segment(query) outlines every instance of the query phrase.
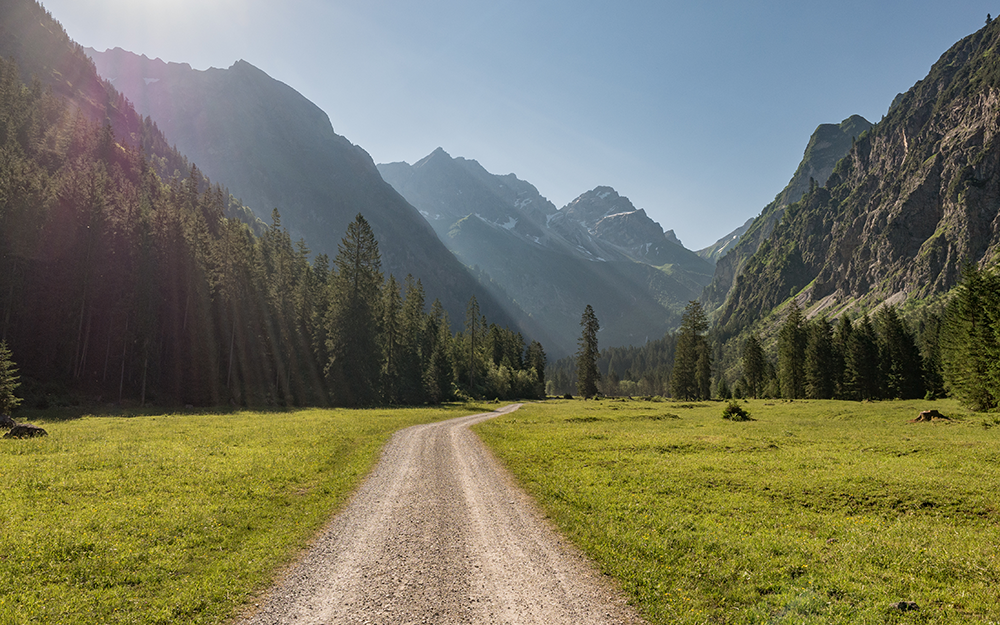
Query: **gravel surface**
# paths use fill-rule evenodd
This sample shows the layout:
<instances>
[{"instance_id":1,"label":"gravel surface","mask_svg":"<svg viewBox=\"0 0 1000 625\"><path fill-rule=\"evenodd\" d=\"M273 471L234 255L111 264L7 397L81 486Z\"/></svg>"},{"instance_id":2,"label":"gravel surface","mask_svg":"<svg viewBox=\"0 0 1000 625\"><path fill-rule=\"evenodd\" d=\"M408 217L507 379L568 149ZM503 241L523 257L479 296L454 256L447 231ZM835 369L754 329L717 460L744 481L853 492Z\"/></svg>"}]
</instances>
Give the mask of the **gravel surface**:
<instances>
[{"instance_id":1,"label":"gravel surface","mask_svg":"<svg viewBox=\"0 0 1000 625\"><path fill-rule=\"evenodd\" d=\"M408 428L395 434L374 470L342 513L336 516L300 562L287 573L242 624L414 624L418 623L557 624L642 623L604 576L553 530L534 505L468 427L473 424L518 409L518 404L493 412Z\"/></svg>"}]
</instances>

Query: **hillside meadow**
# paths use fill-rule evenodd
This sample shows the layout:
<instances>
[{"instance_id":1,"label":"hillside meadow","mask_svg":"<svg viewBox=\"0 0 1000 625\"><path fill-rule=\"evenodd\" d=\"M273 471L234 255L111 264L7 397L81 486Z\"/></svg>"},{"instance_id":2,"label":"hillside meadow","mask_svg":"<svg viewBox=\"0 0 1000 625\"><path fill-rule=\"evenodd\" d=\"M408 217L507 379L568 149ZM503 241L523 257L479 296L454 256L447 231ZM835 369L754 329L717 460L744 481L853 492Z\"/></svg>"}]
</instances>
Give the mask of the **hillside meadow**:
<instances>
[{"instance_id":1,"label":"hillside meadow","mask_svg":"<svg viewBox=\"0 0 1000 625\"><path fill-rule=\"evenodd\" d=\"M552 521L608 574L616 578L651 623L998 623L1000 618L1000 421L998 415L969 413L950 401L927 402L743 401L754 421L732 422L721 418L725 404L630 400L558 401L526 405L519 411L478 425L475 429L540 504ZM935 408L952 419L948 422L908 423L920 410Z\"/></svg>"},{"instance_id":2,"label":"hillside meadow","mask_svg":"<svg viewBox=\"0 0 1000 625\"><path fill-rule=\"evenodd\" d=\"M0 624L43 623L207 623L224 621L296 555L369 471L392 432L407 426L493 409L465 404L430 409L320 410L218 414L124 414L74 417L30 414L20 417L47 428L47 438L0 441Z\"/></svg>"}]
</instances>

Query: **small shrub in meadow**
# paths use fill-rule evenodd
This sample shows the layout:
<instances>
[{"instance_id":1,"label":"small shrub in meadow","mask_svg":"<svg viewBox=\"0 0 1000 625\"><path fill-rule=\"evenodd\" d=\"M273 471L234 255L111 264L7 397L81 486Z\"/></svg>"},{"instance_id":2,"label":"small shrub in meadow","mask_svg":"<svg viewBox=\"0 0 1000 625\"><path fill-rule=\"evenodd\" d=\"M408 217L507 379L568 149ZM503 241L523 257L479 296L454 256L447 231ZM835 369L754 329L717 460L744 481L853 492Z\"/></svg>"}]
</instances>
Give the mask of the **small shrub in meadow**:
<instances>
[{"instance_id":1,"label":"small shrub in meadow","mask_svg":"<svg viewBox=\"0 0 1000 625\"><path fill-rule=\"evenodd\" d=\"M724 419L735 421L747 421L751 420L750 413L741 406L740 405L737 400L730 400L724 409L722 415Z\"/></svg>"}]
</instances>

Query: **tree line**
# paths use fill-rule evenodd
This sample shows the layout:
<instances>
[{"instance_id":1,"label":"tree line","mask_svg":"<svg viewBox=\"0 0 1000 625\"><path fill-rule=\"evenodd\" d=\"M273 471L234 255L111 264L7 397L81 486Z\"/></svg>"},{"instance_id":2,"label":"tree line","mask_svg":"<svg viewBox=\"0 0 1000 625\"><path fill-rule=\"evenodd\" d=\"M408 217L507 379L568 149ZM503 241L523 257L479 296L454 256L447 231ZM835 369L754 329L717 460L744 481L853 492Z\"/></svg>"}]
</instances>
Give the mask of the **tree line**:
<instances>
[{"instance_id":1,"label":"tree line","mask_svg":"<svg viewBox=\"0 0 1000 625\"><path fill-rule=\"evenodd\" d=\"M0 60L0 340L7 344L23 375L23 390L42 406L51 397L77 390L106 401L130 400L205 405L358 405L437 402L461 395L505 398L538 396L544 389L545 353L537 342L526 346L522 335L487 322L472 299L464 329L454 333L439 301L427 306L419 279L383 276L377 242L361 214L351 223L333 261L321 254L312 259L304 241L293 242L275 209L270 226L258 227L259 236L245 223L225 215L245 209L193 167L165 178L158 170L181 161L170 154L147 157L144 149L163 140L147 117L143 136L133 141L118 140L109 125L96 124L36 83L24 85L13 62Z\"/></svg>"},{"instance_id":2,"label":"tree line","mask_svg":"<svg viewBox=\"0 0 1000 625\"><path fill-rule=\"evenodd\" d=\"M794 297L790 300L769 351L755 332L749 332L738 348L739 354L723 354L721 344L714 340L700 302L688 303L680 329L646 345L596 351L596 333L586 329L598 323L590 307L584 312L580 349L575 356L558 361L551 369L548 391L553 394L658 395L689 400L716 398L758 398L871 400L933 398L951 394L976 411L1000 408L1000 272L969 267L941 312L925 309L913 329L892 305L879 306L873 313L855 317L846 312L833 321L821 315L807 320ZM723 372L717 364L721 360L737 361L737 366ZM578 373L574 390L570 373L574 370Z\"/></svg>"}]
</instances>

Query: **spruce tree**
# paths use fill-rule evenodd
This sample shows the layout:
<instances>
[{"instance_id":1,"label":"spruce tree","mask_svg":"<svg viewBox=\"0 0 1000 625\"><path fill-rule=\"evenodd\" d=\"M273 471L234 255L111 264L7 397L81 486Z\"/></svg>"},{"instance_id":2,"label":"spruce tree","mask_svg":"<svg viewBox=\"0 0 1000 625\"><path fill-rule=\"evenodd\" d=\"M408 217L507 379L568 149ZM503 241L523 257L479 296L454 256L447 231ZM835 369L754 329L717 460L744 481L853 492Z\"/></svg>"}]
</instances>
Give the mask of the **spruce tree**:
<instances>
[{"instance_id":1,"label":"spruce tree","mask_svg":"<svg viewBox=\"0 0 1000 625\"><path fill-rule=\"evenodd\" d=\"M796 300L792 299L786 319L779 332L778 345L778 376L782 398L795 399L804 397L805 383L804 358L805 354L805 334L803 330L803 317Z\"/></svg>"},{"instance_id":2,"label":"spruce tree","mask_svg":"<svg viewBox=\"0 0 1000 625\"><path fill-rule=\"evenodd\" d=\"M528 369L534 371L536 381L538 397L545 397L545 392L546 380L545 376L546 360L546 355L542 346L538 341L532 341L527 350L526 365Z\"/></svg>"},{"instance_id":3,"label":"spruce tree","mask_svg":"<svg viewBox=\"0 0 1000 625\"><path fill-rule=\"evenodd\" d=\"M882 397L886 399L913 399L923 397L924 393L923 382L923 362L913 334L896 312L894 306L884 306L876 312L876 329L882 385Z\"/></svg>"},{"instance_id":4,"label":"spruce tree","mask_svg":"<svg viewBox=\"0 0 1000 625\"><path fill-rule=\"evenodd\" d=\"M382 355L379 342L380 326L380 299L383 279L377 241L369 225L359 213L348 227L347 233L338 248L338 254L334 261L335 272L331 281L331 305L327 317L327 327L329 359L326 370L333 386L333 401L347 405L370 405L378 399L378 384Z\"/></svg>"},{"instance_id":5,"label":"spruce tree","mask_svg":"<svg viewBox=\"0 0 1000 625\"><path fill-rule=\"evenodd\" d=\"M0 415L10 415L13 410L21 403L21 399L16 396L15 392L20 384L19 379L18 371L12 358L11 353L7 346L6 342L0 342Z\"/></svg>"},{"instance_id":6,"label":"spruce tree","mask_svg":"<svg viewBox=\"0 0 1000 625\"><path fill-rule=\"evenodd\" d=\"M430 354L425 373L425 382L430 401L435 402L441 402L450 399L453 393L452 388L455 374L452 356L454 339L450 331L448 317L439 299L435 299L432 304L427 326L427 331Z\"/></svg>"},{"instance_id":7,"label":"spruce tree","mask_svg":"<svg viewBox=\"0 0 1000 625\"><path fill-rule=\"evenodd\" d=\"M965 405L977 411L986 411L1000 406L1000 320L1000 276L995 272L983 272L971 265L964 272L963 278L946 310L941 339L942 372L947 390Z\"/></svg>"},{"instance_id":8,"label":"spruce tree","mask_svg":"<svg viewBox=\"0 0 1000 625\"><path fill-rule=\"evenodd\" d=\"M753 398L760 398L763 394L766 378L766 359L762 348L756 335L751 333L744 344L743 355L742 359L746 394Z\"/></svg>"},{"instance_id":9,"label":"spruce tree","mask_svg":"<svg viewBox=\"0 0 1000 625\"><path fill-rule=\"evenodd\" d=\"M708 399L710 391L711 363L707 341L704 335L708 328L708 324L700 302L692 300L687 305L678 334L677 343L671 379L671 390L673 397L681 399ZM706 376L709 382L706 389Z\"/></svg>"},{"instance_id":10,"label":"spruce tree","mask_svg":"<svg viewBox=\"0 0 1000 625\"><path fill-rule=\"evenodd\" d=\"M833 335L833 365L834 387L834 398L850 399L850 393L845 380L846 358L849 347L850 337L853 331L853 325L850 314L845 312L838 320Z\"/></svg>"},{"instance_id":11,"label":"spruce tree","mask_svg":"<svg viewBox=\"0 0 1000 625\"><path fill-rule=\"evenodd\" d=\"M591 305L587 304L581 319L582 334L579 340L579 348L576 355L577 369L577 392L585 398L591 397L597 394L600 375L597 367L598 347L598 339L597 334L600 328L598 320Z\"/></svg>"},{"instance_id":12,"label":"spruce tree","mask_svg":"<svg viewBox=\"0 0 1000 625\"><path fill-rule=\"evenodd\" d=\"M466 310L465 338L466 342L467 373L469 382L468 391L470 396L476 397L477 379L477 369L479 369L479 352L482 351L485 340L485 324L482 319L477 299L473 294L468 302Z\"/></svg>"},{"instance_id":13,"label":"spruce tree","mask_svg":"<svg viewBox=\"0 0 1000 625\"><path fill-rule=\"evenodd\" d=\"M383 400L389 403L396 403L400 401L400 392L399 385L402 367L404 337L401 317L402 301L398 283L391 273L389 279L383 290L383 295L381 305L381 333L382 353L381 376L382 384L381 388Z\"/></svg>"},{"instance_id":14,"label":"spruce tree","mask_svg":"<svg viewBox=\"0 0 1000 625\"><path fill-rule=\"evenodd\" d=\"M845 356L845 363L844 382L848 398L858 400L868 400L881 398L881 372L876 334L869 318L866 314L858 323L853 325L847 344Z\"/></svg>"},{"instance_id":15,"label":"spruce tree","mask_svg":"<svg viewBox=\"0 0 1000 625\"><path fill-rule=\"evenodd\" d=\"M835 364L832 329L830 324L823 316L809 323L806 328L805 375L805 397L812 399L831 399L835 391Z\"/></svg>"}]
</instances>

